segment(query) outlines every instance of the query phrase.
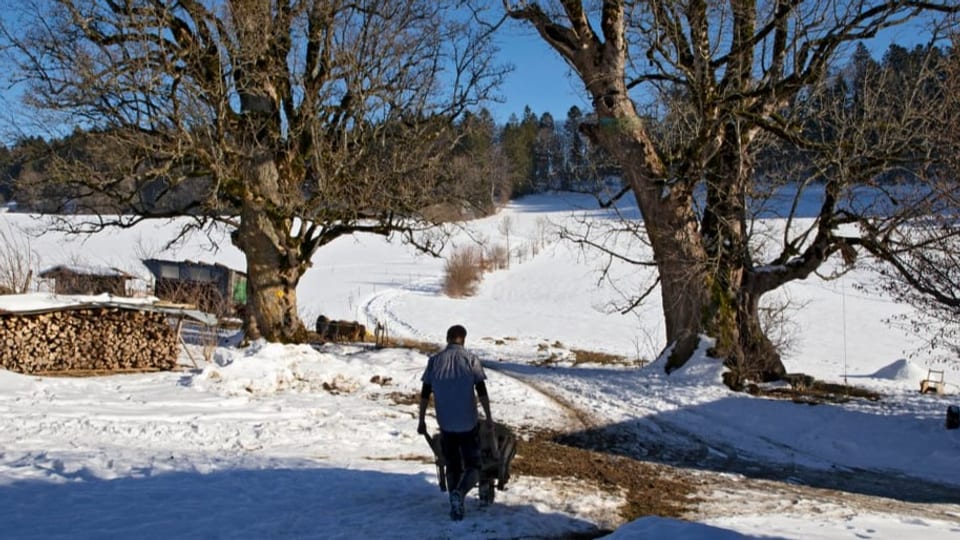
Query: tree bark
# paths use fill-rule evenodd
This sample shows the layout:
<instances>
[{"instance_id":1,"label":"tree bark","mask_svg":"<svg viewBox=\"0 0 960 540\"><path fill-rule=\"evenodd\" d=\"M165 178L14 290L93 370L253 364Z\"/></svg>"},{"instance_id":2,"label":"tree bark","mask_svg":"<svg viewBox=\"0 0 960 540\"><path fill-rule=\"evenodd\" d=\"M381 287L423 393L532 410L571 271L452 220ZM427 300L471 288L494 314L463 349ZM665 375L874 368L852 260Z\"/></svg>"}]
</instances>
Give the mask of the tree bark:
<instances>
[{"instance_id":1,"label":"tree bark","mask_svg":"<svg viewBox=\"0 0 960 540\"><path fill-rule=\"evenodd\" d=\"M601 91L603 96L595 101L599 122L594 126L586 126L584 130L593 143L601 146L622 165L624 180L631 188L640 211L650 240L661 283L660 291L663 308L667 343L673 349L668 369L681 366L695 350L702 330L703 306L708 299L706 265L706 254L701 246L696 217L692 209L692 194L679 184L671 185L640 118L624 89L617 89L615 82L611 81L611 90Z\"/></svg>"},{"instance_id":2,"label":"tree bark","mask_svg":"<svg viewBox=\"0 0 960 540\"><path fill-rule=\"evenodd\" d=\"M759 299L770 289L761 289L759 281L749 279L754 266L750 252L747 226L746 203L753 167L748 149L755 134L731 121L725 125L723 139L716 156L708 165L705 172L707 199L701 227L701 241L707 257L706 264L711 270L706 277L707 299L703 309L703 325L705 332L716 340L711 355L724 359L725 364L731 371L727 382L732 386L738 386L745 379L765 381L778 379L786 373L779 354L762 327L759 312Z\"/></svg>"},{"instance_id":3,"label":"tree bark","mask_svg":"<svg viewBox=\"0 0 960 540\"><path fill-rule=\"evenodd\" d=\"M306 329L298 316L296 288L308 265L299 258L300 243L291 237L292 220L276 211L274 205L279 194L276 188L279 176L275 162L262 156L249 166L249 174L255 177L244 183L248 191L243 200L240 223L234 235L234 243L245 253L247 265L248 309L244 321L246 334L249 339L265 339L269 341L290 343L306 341Z\"/></svg>"},{"instance_id":4,"label":"tree bark","mask_svg":"<svg viewBox=\"0 0 960 540\"><path fill-rule=\"evenodd\" d=\"M631 188L644 222L659 273L666 331L667 349L671 351L666 366L668 373L682 366L695 352L703 333L717 340L711 353L732 369L731 387L748 377L763 380L776 379L785 372L779 356L762 328L759 316L759 298L770 289L762 279L747 283L752 267L747 242L745 203L752 172L748 149L754 132L741 132L732 115L724 124L720 107L714 104L699 112L720 128L718 133L703 131L682 172L670 171L656 150L648 130L629 96L625 75L627 59L624 4L604 1L598 36L579 2L563 3L569 28L553 22L535 3L509 12L512 17L529 21L541 35L577 72L591 96L598 122L580 128L593 142L608 152L622 166L624 182ZM708 200L702 224L697 222L693 189L705 176ZM743 76L725 84L744 83L751 61L749 47L738 47L743 57L730 71ZM745 40L754 24L751 15L740 15L736 39ZM710 94L717 89L704 81L703 93ZM692 32L701 46L707 34ZM695 19L706 25L705 13Z\"/></svg>"}]
</instances>

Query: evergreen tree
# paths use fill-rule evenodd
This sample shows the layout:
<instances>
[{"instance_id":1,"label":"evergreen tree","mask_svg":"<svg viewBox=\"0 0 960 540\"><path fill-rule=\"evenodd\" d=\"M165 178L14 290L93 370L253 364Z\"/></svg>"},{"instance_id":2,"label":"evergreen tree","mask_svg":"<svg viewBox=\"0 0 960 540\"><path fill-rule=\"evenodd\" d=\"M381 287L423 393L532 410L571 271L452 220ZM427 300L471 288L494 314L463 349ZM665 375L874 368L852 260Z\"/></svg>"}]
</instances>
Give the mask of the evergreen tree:
<instances>
[{"instance_id":1,"label":"evergreen tree","mask_svg":"<svg viewBox=\"0 0 960 540\"><path fill-rule=\"evenodd\" d=\"M12 177L7 173L12 164L12 152L4 145L0 145L0 203L4 203L11 199L12 191Z\"/></svg>"},{"instance_id":2,"label":"evergreen tree","mask_svg":"<svg viewBox=\"0 0 960 540\"><path fill-rule=\"evenodd\" d=\"M549 112L544 112L538 122L535 142L533 150L534 168L531 183L535 191L541 191L558 188L557 180L561 164L561 157L560 143L553 117Z\"/></svg>"},{"instance_id":3,"label":"evergreen tree","mask_svg":"<svg viewBox=\"0 0 960 540\"><path fill-rule=\"evenodd\" d=\"M524 111L523 120L518 119L513 113L504 127L501 137L501 145L507 167L508 182L511 197L522 196L533 192L534 163L533 152L537 131L537 119L528 105Z\"/></svg>"},{"instance_id":4,"label":"evergreen tree","mask_svg":"<svg viewBox=\"0 0 960 540\"><path fill-rule=\"evenodd\" d=\"M568 110L566 121L564 125L564 136L566 147L566 158L563 170L563 189L570 189L581 180L585 173L585 167L586 157L584 140L579 131L580 124L583 120L583 115L580 109L574 105Z\"/></svg>"},{"instance_id":5,"label":"evergreen tree","mask_svg":"<svg viewBox=\"0 0 960 540\"><path fill-rule=\"evenodd\" d=\"M499 158L500 151L495 139L497 128L491 113L485 108L476 113L468 112L458 124L453 162L449 168L450 181L445 184L451 192L449 198L462 200L481 214L489 214L503 198L505 173Z\"/></svg>"}]
</instances>

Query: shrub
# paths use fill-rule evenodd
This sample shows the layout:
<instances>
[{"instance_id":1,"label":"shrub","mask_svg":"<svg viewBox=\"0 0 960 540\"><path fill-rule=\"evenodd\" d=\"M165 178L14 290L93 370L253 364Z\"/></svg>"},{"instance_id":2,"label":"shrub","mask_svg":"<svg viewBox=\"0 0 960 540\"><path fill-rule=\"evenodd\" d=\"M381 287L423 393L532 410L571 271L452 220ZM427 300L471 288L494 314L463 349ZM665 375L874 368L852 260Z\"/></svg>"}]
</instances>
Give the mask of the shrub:
<instances>
[{"instance_id":1,"label":"shrub","mask_svg":"<svg viewBox=\"0 0 960 540\"><path fill-rule=\"evenodd\" d=\"M475 294L477 286L483 272L481 251L476 247L456 250L447 261L445 266L444 293L451 297L458 298Z\"/></svg>"},{"instance_id":2,"label":"shrub","mask_svg":"<svg viewBox=\"0 0 960 540\"><path fill-rule=\"evenodd\" d=\"M485 270L488 271L504 269L508 268L509 253L505 245L497 244L490 247L488 250L487 258L485 266Z\"/></svg>"}]
</instances>

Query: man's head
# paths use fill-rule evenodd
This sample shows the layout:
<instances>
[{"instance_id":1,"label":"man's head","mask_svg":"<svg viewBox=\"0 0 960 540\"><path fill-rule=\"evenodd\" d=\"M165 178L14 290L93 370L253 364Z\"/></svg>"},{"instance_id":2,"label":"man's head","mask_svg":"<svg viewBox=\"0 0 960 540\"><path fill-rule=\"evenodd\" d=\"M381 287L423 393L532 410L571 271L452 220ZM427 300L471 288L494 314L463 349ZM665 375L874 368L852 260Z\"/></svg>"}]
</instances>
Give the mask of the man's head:
<instances>
[{"instance_id":1,"label":"man's head","mask_svg":"<svg viewBox=\"0 0 960 540\"><path fill-rule=\"evenodd\" d=\"M462 345L464 344L467 333L466 329L460 325L454 325L449 328L447 332L446 338L448 344L457 344Z\"/></svg>"}]
</instances>

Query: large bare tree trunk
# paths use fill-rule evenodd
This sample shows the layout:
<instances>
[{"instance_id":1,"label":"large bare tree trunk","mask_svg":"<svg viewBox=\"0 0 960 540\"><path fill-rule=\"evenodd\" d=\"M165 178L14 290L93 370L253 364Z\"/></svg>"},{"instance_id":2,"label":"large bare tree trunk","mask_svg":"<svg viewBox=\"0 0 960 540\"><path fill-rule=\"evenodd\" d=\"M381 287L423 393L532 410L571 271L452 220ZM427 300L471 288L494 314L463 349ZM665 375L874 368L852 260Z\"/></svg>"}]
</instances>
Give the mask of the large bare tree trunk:
<instances>
[{"instance_id":1,"label":"large bare tree trunk","mask_svg":"<svg viewBox=\"0 0 960 540\"><path fill-rule=\"evenodd\" d=\"M723 359L732 372L731 381L736 385L746 379L767 381L777 379L786 373L778 352L762 327L759 315L759 300L767 290L761 289L758 281L749 279L753 268L748 241L746 203L753 167L748 149L755 132L741 130L739 126L731 122L726 125L722 143L716 156L709 164L705 172L707 198L700 234L707 258L705 262L710 269L706 276L707 296L703 309L703 321L705 332L717 340L711 354Z\"/></svg>"},{"instance_id":2,"label":"large bare tree trunk","mask_svg":"<svg viewBox=\"0 0 960 540\"><path fill-rule=\"evenodd\" d=\"M749 134L740 134L731 126L717 157L707 173L707 210L700 227L693 209L692 194L680 187L694 183L669 182L630 99L611 97L626 95L615 90L604 92L605 97L597 100L598 124L585 130L595 143L601 145L622 164L625 180L631 187L644 220L660 278L667 344L671 351L666 368L671 371L683 365L696 350L701 335L708 335L717 341L711 355L723 360L733 372L733 381L777 379L786 372L779 355L763 329L759 317L759 299L766 290L757 282L748 283L750 258L747 240L745 199L752 171L746 150Z\"/></svg>"},{"instance_id":3,"label":"large bare tree trunk","mask_svg":"<svg viewBox=\"0 0 960 540\"><path fill-rule=\"evenodd\" d=\"M300 245L290 234L292 223L290 218L280 215L271 209L277 198L278 171L273 161L262 157L250 165L249 174L255 177L244 184L249 191L244 198L241 210L241 220L234 236L234 243L246 254L248 281L248 308L245 320L246 335L250 339L262 338L274 342L304 342L306 335L306 330L297 312L296 288L306 268L299 255Z\"/></svg>"},{"instance_id":4,"label":"large bare tree trunk","mask_svg":"<svg viewBox=\"0 0 960 540\"><path fill-rule=\"evenodd\" d=\"M598 124L583 129L594 143L602 147L618 160L622 167L624 180L631 187L649 235L661 283L661 293L668 347L673 347L670 367L682 365L695 350L702 330L704 302L708 299L705 253L700 244L696 217L692 210L691 193L668 187L664 167L656 153L642 122L624 88L612 77L606 89L595 84L595 92L604 97L596 101Z\"/></svg>"},{"instance_id":5,"label":"large bare tree trunk","mask_svg":"<svg viewBox=\"0 0 960 540\"><path fill-rule=\"evenodd\" d=\"M700 133L682 171L669 170L652 142L648 127L631 100L625 76L627 59L624 3L610 1L603 4L599 36L595 31L580 2L563 2L563 13L570 26L559 25L534 3L509 11L512 17L529 21L546 41L574 67L593 99L597 122L581 128L593 143L607 151L623 168L623 178L635 197L650 241L660 280L666 332L667 348L671 351L666 368L669 372L683 365L696 350L702 334L717 340L711 353L731 368L735 385L747 377L762 380L776 379L785 372L778 353L764 333L759 318L759 298L772 288L767 280L751 280L745 209L746 196L752 172L748 149L755 132L743 133L731 119L717 133L707 129ZM703 223L698 223L692 189L706 179L708 198ZM722 124L723 113L715 103L699 112L716 125ZM708 50L706 34L693 32L700 53ZM749 71L750 57L747 49L736 70ZM749 14L742 14L740 25L747 29L753 28ZM706 17L704 5L691 11ZM713 83L705 83L703 90L709 95Z\"/></svg>"}]
</instances>

